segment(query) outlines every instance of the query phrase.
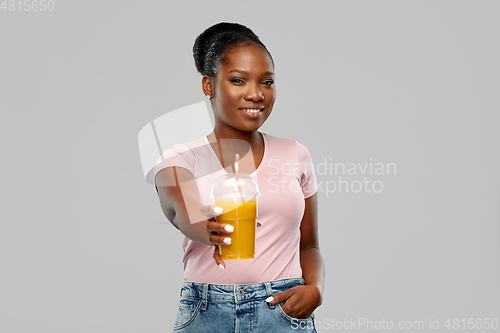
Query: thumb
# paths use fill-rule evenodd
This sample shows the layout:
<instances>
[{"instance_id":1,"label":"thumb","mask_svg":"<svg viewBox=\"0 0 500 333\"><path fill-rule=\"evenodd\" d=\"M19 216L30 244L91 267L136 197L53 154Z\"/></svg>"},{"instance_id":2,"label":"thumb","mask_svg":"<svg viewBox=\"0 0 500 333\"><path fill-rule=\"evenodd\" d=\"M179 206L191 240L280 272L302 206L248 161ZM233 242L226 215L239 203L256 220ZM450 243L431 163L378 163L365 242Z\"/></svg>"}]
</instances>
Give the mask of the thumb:
<instances>
[{"instance_id":1,"label":"thumb","mask_svg":"<svg viewBox=\"0 0 500 333\"><path fill-rule=\"evenodd\" d=\"M202 214L204 214L206 217L211 218L215 217L219 215L223 212L223 208L212 205L203 205L200 210Z\"/></svg>"},{"instance_id":2,"label":"thumb","mask_svg":"<svg viewBox=\"0 0 500 333\"><path fill-rule=\"evenodd\" d=\"M284 291L273 295L267 298L265 301L271 304L275 304L286 300L293 295L293 291L294 290L288 289Z\"/></svg>"}]
</instances>

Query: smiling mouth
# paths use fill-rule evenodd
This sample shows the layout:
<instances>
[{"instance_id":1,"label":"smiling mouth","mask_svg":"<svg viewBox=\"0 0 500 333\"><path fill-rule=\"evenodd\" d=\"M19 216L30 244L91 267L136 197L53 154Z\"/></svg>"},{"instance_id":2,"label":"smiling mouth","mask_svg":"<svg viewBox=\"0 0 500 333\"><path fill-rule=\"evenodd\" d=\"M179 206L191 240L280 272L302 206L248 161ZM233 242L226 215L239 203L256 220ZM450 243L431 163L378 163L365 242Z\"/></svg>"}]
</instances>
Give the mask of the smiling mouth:
<instances>
[{"instance_id":1,"label":"smiling mouth","mask_svg":"<svg viewBox=\"0 0 500 333\"><path fill-rule=\"evenodd\" d=\"M249 114L255 115L258 114L264 110L262 107L262 109L252 108L240 108L239 110L243 111Z\"/></svg>"}]
</instances>

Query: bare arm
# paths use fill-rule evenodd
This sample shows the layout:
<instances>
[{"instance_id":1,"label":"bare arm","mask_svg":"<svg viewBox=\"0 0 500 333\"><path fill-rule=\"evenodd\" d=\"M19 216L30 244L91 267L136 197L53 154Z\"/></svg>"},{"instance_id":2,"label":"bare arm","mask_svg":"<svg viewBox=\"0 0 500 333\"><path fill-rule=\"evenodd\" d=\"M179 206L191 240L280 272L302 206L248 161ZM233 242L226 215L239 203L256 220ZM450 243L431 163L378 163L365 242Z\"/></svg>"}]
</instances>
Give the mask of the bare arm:
<instances>
[{"instance_id":1,"label":"bare arm","mask_svg":"<svg viewBox=\"0 0 500 333\"><path fill-rule=\"evenodd\" d=\"M301 223L300 260L304 280L306 285L311 285L317 287L318 290L319 302L316 306L318 306L322 303L325 271L324 262L319 248L318 227L318 205L317 194L314 195L305 200L305 212Z\"/></svg>"},{"instance_id":2,"label":"bare arm","mask_svg":"<svg viewBox=\"0 0 500 333\"><path fill-rule=\"evenodd\" d=\"M179 167L169 167L161 170L157 175L155 179L155 183L159 197L161 207L168 220L187 237L193 240L207 245L222 244L223 239L228 237L213 235L211 231L226 233L223 224L220 224L208 217L217 215L210 211L214 207L201 205L198 189L193 175L189 170Z\"/></svg>"},{"instance_id":3,"label":"bare arm","mask_svg":"<svg viewBox=\"0 0 500 333\"><path fill-rule=\"evenodd\" d=\"M306 285L293 287L283 292L273 295L273 299L270 303L277 303L285 301L281 309L294 318L308 318L313 312L322 302L325 270L324 263L319 247L317 221L317 193L305 200L305 210L300 229L301 233L300 248L300 261L302 270L302 274Z\"/></svg>"}]
</instances>

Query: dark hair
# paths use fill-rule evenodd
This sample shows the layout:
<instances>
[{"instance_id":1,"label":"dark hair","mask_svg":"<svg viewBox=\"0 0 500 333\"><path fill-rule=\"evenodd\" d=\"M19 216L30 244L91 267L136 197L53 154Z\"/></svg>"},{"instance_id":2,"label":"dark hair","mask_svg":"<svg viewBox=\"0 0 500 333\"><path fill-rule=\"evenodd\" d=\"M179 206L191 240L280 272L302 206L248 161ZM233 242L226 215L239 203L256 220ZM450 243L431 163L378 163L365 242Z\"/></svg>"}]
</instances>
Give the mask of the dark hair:
<instances>
[{"instance_id":1,"label":"dark hair","mask_svg":"<svg viewBox=\"0 0 500 333\"><path fill-rule=\"evenodd\" d=\"M209 27L196 38L193 48L193 55L197 71L202 75L207 75L213 79L216 75L219 65L227 59L226 55L229 47L236 44L246 42L253 42L265 50L270 56L274 67L274 62L270 53L254 32L245 26L237 23L221 22Z\"/></svg>"}]
</instances>

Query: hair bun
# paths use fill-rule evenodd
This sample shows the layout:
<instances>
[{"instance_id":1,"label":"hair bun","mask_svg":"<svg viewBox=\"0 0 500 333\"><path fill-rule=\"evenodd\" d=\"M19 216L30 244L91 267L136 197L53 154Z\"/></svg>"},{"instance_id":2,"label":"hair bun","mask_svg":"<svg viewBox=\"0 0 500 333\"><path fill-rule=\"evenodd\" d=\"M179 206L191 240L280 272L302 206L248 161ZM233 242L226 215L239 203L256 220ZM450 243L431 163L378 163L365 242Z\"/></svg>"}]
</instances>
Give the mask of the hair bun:
<instances>
[{"instance_id":1,"label":"hair bun","mask_svg":"<svg viewBox=\"0 0 500 333\"><path fill-rule=\"evenodd\" d=\"M252 30L245 26L237 23L221 22L209 27L196 38L193 48L193 55L197 71L201 74L210 76L214 75L216 70L214 67L217 67L225 50L229 45L246 40L253 41L265 47L260 41L257 35Z\"/></svg>"}]
</instances>

